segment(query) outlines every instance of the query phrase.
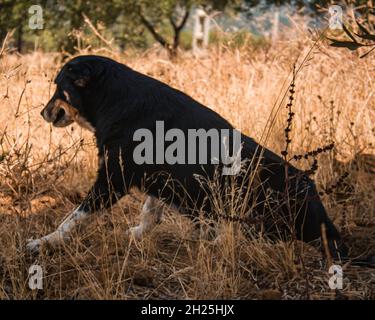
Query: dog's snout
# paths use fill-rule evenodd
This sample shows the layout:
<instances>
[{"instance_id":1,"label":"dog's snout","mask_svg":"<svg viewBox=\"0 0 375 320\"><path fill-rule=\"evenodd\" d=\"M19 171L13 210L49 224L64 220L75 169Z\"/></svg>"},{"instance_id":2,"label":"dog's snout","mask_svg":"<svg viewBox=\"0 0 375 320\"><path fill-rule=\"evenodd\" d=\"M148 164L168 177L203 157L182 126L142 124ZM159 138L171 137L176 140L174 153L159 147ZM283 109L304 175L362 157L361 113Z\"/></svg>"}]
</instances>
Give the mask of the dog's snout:
<instances>
[{"instance_id":1,"label":"dog's snout","mask_svg":"<svg viewBox=\"0 0 375 320\"><path fill-rule=\"evenodd\" d=\"M72 106L62 100L58 99L51 99L47 104L43 110L41 111L41 115L45 121L51 123L56 127L64 127L74 122L74 111Z\"/></svg>"},{"instance_id":2,"label":"dog's snout","mask_svg":"<svg viewBox=\"0 0 375 320\"><path fill-rule=\"evenodd\" d=\"M40 113L40 114L43 118L44 119L46 120L44 115L45 109L44 107L43 109Z\"/></svg>"},{"instance_id":3,"label":"dog's snout","mask_svg":"<svg viewBox=\"0 0 375 320\"><path fill-rule=\"evenodd\" d=\"M46 106L45 106L41 112L41 115L45 121L49 122L53 122L55 119L56 115L54 109L55 111L55 104L53 101L49 101Z\"/></svg>"}]
</instances>

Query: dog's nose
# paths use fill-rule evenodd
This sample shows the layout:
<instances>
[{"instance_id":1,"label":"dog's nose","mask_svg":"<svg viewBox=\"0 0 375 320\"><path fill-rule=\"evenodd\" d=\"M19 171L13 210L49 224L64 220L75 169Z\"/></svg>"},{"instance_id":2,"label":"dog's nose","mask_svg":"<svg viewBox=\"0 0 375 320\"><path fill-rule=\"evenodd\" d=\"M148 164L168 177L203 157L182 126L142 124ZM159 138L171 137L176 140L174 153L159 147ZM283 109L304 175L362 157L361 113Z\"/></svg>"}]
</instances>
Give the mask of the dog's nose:
<instances>
[{"instance_id":1,"label":"dog's nose","mask_svg":"<svg viewBox=\"0 0 375 320\"><path fill-rule=\"evenodd\" d=\"M43 108L41 112L40 113L40 114L44 120L48 121L47 117L48 119L48 116L46 114L46 109L48 105L44 108Z\"/></svg>"},{"instance_id":2,"label":"dog's nose","mask_svg":"<svg viewBox=\"0 0 375 320\"><path fill-rule=\"evenodd\" d=\"M50 103L48 103L43 109L40 114L45 121L50 122L54 121L56 115L54 114L54 110Z\"/></svg>"},{"instance_id":3,"label":"dog's nose","mask_svg":"<svg viewBox=\"0 0 375 320\"><path fill-rule=\"evenodd\" d=\"M53 117L54 103L50 100L45 106L40 113L44 120L48 122L51 122L55 119L52 119Z\"/></svg>"}]
</instances>

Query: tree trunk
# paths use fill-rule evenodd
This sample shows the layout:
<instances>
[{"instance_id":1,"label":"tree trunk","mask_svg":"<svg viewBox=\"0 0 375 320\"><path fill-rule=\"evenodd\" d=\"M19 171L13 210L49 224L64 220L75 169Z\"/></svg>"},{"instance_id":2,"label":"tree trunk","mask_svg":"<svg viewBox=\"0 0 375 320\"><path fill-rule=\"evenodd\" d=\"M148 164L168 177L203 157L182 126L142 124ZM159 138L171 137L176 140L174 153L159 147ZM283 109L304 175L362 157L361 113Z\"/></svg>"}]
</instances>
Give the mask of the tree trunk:
<instances>
[{"instance_id":1,"label":"tree trunk","mask_svg":"<svg viewBox=\"0 0 375 320\"><path fill-rule=\"evenodd\" d=\"M169 19L174 31L173 43L169 51L170 51L170 56L173 60L177 57L179 45L180 45L180 36L181 32L185 25L188 19L190 14L190 10L186 9L185 13L180 23L178 24L173 20L172 15Z\"/></svg>"},{"instance_id":2,"label":"tree trunk","mask_svg":"<svg viewBox=\"0 0 375 320\"><path fill-rule=\"evenodd\" d=\"M23 45L23 27L21 22L19 25L17 36L17 51L20 53L22 53Z\"/></svg>"},{"instance_id":3,"label":"tree trunk","mask_svg":"<svg viewBox=\"0 0 375 320\"><path fill-rule=\"evenodd\" d=\"M279 30L279 7L276 7L275 9L274 16L273 27L272 38L272 42L274 42L278 40Z\"/></svg>"},{"instance_id":4,"label":"tree trunk","mask_svg":"<svg viewBox=\"0 0 375 320\"><path fill-rule=\"evenodd\" d=\"M156 41L160 43L167 51L168 55L171 59L175 59L178 54L178 49L180 42L180 36L181 32L187 21L190 13L190 10L187 8L183 17L182 21L178 24L173 20L172 16L169 17L169 20L172 26L174 34L172 44L168 41L156 31L156 29L148 19L143 15L141 11L137 12L140 18L142 23L152 35Z\"/></svg>"}]
</instances>

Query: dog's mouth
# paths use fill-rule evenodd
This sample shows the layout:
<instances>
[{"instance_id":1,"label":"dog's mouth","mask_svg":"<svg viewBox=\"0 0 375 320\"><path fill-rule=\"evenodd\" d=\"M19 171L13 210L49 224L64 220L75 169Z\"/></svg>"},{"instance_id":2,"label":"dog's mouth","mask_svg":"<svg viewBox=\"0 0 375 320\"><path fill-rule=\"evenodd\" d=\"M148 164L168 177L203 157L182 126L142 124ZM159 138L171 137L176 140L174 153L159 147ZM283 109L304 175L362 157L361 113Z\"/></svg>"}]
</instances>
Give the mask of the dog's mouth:
<instances>
[{"instance_id":1,"label":"dog's mouth","mask_svg":"<svg viewBox=\"0 0 375 320\"><path fill-rule=\"evenodd\" d=\"M59 109L59 110L54 121L53 122L54 126L56 124L64 118L65 114L66 114L64 109L60 108Z\"/></svg>"},{"instance_id":2,"label":"dog's mouth","mask_svg":"<svg viewBox=\"0 0 375 320\"><path fill-rule=\"evenodd\" d=\"M64 127L69 125L74 122L71 118L70 120L66 112L63 108L59 108L59 110L54 121L52 122L53 126L58 127Z\"/></svg>"}]
</instances>

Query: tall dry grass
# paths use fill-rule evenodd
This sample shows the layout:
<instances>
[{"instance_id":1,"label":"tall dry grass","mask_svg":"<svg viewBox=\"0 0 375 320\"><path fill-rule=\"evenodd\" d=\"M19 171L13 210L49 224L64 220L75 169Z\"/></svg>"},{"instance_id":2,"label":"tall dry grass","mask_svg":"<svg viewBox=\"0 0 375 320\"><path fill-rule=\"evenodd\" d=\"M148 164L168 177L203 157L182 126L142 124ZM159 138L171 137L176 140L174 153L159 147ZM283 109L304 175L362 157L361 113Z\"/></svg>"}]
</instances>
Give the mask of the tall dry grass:
<instances>
[{"instance_id":1,"label":"tall dry grass","mask_svg":"<svg viewBox=\"0 0 375 320\"><path fill-rule=\"evenodd\" d=\"M97 160L93 136L75 125L64 129L52 129L38 114L55 89L52 81L62 64L60 55L36 52L28 55L3 54L0 63L0 299L127 299L142 298L173 299L227 298L284 299L333 299L338 298L375 299L375 275L370 269L344 265L344 290L338 291L330 290L328 268L317 249L298 243L272 243L263 238L251 239L245 237L234 222L220 222L223 239L219 243L193 237L191 222L168 209L163 223L140 242L134 242L125 236L126 230L137 222L144 195L136 191L123 199L112 209L97 217L87 229L77 231L71 243L57 252L45 253L34 259L24 253L26 239L38 237L54 230L62 219L79 203L95 177ZM359 60L354 54L320 45L314 49L296 80L293 127L289 149L291 154L300 154L335 141L335 151L321 157L315 179L321 191L330 188L345 170L349 172L344 191L325 195L323 199L330 215L348 239L352 255L375 254L375 210L374 171L375 116L373 71L375 67L373 59ZM154 50L144 53L120 53L97 51L184 91L230 120L235 126L278 153L285 147L284 129L288 110L282 107L276 115L275 109L288 85L293 64L302 60L313 44L310 39L298 39L291 41L281 41L269 47L231 49L219 46L213 48L204 56L198 58L185 52L173 63ZM44 290L33 291L28 288L28 270L31 264L40 264L44 270ZM266 140L267 121L271 113L275 116L275 124ZM300 161L295 165L307 169L310 164Z\"/></svg>"}]
</instances>

